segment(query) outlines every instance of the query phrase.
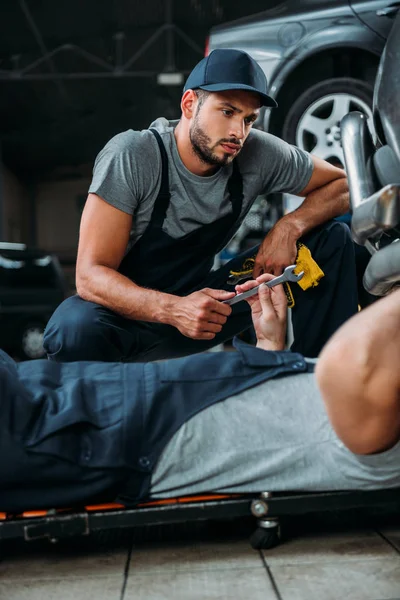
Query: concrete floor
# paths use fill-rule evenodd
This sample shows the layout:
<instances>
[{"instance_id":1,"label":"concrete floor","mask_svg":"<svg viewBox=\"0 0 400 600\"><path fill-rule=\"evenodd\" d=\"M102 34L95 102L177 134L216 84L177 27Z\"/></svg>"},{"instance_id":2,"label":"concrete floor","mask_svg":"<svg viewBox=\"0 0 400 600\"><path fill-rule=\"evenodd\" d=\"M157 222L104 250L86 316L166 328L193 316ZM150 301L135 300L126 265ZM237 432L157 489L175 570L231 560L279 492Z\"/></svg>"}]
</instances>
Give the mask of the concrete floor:
<instances>
[{"instance_id":1,"label":"concrete floor","mask_svg":"<svg viewBox=\"0 0 400 600\"><path fill-rule=\"evenodd\" d=\"M356 513L317 515L287 522L285 539L279 547L266 551L252 551L247 539L253 528L252 522L244 520L221 524L203 523L109 532L89 537L61 541L54 545L47 543L4 542L0 548L0 598L6 600L203 600L211 599L266 600L400 600L400 515L392 514L367 515Z\"/></svg>"}]
</instances>

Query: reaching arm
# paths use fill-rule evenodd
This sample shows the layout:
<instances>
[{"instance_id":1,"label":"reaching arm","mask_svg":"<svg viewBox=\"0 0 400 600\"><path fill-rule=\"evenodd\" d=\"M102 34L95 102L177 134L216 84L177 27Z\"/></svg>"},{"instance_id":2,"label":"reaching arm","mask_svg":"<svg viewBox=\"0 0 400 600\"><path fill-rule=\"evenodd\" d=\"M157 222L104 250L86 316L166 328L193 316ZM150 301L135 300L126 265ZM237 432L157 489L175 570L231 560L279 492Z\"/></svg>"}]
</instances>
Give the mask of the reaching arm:
<instances>
[{"instance_id":1,"label":"reaching arm","mask_svg":"<svg viewBox=\"0 0 400 600\"><path fill-rule=\"evenodd\" d=\"M317 226L347 212L349 208L349 196L346 176L344 171L317 157L312 156L314 167L309 184L297 195L306 197L298 209L282 217L270 231L261 245L256 259L253 274L257 278L263 271L279 275L285 267L295 262L297 252L296 241Z\"/></svg>"},{"instance_id":2,"label":"reaching arm","mask_svg":"<svg viewBox=\"0 0 400 600\"><path fill-rule=\"evenodd\" d=\"M196 339L213 339L222 328L232 309L219 301L232 297L232 293L219 290L204 289L183 298L153 290L140 287L117 271L127 246L132 225L132 217L124 212L112 206L95 194L89 194L82 216L77 260L76 283L78 293L83 299L100 304L127 318L169 324L179 329L183 335Z\"/></svg>"},{"instance_id":3,"label":"reaching arm","mask_svg":"<svg viewBox=\"0 0 400 600\"><path fill-rule=\"evenodd\" d=\"M252 319L257 339L257 347L266 350L280 351L284 349L285 343L287 320L287 300L282 285L271 288L264 286L260 286L258 294L251 296L246 300L251 307ZM240 293L244 292L262 283L273 279L272 274L263 274L256 280L251 280L236 286L236 291Z\"/></svg>"},{"instance_id":4,"label":"reaching arm","mask_svg":"<svg viewBox=\"0 0 400 600\"><path fill-rule=\"evenodd\" d=\"M379 452L392 447L400 438L400 290L397 290L356 315L339 329L323 350L316 369L316 375L330 421L338 436L351 451L360 454L369 454Z\"/></svg>"}]
</instances>

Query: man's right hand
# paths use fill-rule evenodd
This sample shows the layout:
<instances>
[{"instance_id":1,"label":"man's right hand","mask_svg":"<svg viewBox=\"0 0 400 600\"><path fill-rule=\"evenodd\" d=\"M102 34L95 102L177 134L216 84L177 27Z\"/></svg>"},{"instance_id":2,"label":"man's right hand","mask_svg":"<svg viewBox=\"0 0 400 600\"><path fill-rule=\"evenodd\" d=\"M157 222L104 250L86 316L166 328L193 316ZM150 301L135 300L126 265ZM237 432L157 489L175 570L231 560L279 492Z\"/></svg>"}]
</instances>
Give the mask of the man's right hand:
<instances>
[{"instance_id":1,"label":"man's right hand","mask_svg":"<svg viewBox=\"0 0 400 600\"><path fill-rule=\"evenodd\" d=\"M177 297L172 307L172 316L170 320L170 324L177 328L184 336L194 339L205 340L210 340L214 338L216 334L220 332L232 310L230 306L221 302L233 297L236 293L219 290L205 288L184 297Z\"/></svg>"}]
</instances>

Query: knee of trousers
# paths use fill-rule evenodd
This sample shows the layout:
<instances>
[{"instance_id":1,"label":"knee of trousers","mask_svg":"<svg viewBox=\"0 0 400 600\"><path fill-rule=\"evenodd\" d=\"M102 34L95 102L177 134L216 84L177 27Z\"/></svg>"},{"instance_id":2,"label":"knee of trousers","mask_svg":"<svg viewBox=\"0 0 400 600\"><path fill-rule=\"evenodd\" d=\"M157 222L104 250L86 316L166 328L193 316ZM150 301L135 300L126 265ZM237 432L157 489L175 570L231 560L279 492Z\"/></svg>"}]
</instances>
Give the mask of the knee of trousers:
<instances>
[{"instance_id":1,"label":"knee of trousers","mask_svg":"<svg viewBox=\"0 0 400 600\"><path fill-rule=\"evenodd\" d=\"M329 242L331 245L342 249L348 246L352 247L353 243L349 226L344 223L337 221L333 221L328 224L327 230Z\"/></svg>"},{"instance_id":2,"label":"knee of trousers","mask_svg":"<svg viewBox=\"0 0 400 600\"><path fill-rule=\"evenodd\" d=\"M348 260L354 262L354 242L352 241L350 229L346 224L336 221L331 221L326 224L312 231L304 237L304 244L309 247L313 256L318 263L321 259L323 263L326 259L336 257L336 261Z\"/></svg>"},{"instance_id":3,"label":"knee of trousers","mask_svg":"<svg viewBox=\"0 0 400 600\"><path fill-rule=\"evenodd\" d=\"M96 305L89 302L81 301L79 303L73 302L73 298L67 298L56 310L50 319L45 330L43 345L48 357L59 361L82 360L88 360L87 357L93 355L93 349L99 346L103 337L102 333L104 328L99 317Z\"/></svg>"}]
</instances>

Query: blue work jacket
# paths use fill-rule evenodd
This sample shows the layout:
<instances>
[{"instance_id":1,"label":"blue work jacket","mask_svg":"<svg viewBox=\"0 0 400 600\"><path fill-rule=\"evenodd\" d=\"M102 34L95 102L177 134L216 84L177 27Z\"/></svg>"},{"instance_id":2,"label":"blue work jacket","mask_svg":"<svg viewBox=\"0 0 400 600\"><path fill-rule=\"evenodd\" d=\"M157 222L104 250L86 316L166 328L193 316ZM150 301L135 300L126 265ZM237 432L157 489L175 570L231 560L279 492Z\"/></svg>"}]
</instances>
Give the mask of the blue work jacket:
<instances>
[{"instance_id":1,"label":"blue work jacket","mask_svg":"<svg viewBox=\"0 0 400 600\"><path fill-rule=\"evenodd\" d=\"M89 503L118 501L130 506L148 498L152 471L164 447L178 429L195 414L220 401L271 378L305 372L311 368L300 354L289 352L267 352L236 340L237 352L206 353L157 363L107 363L81 362L61 364L44 360L16 363L0 350L0 511L16 512L28 509L78 506Z\"/></svg>"}]
</instances>

